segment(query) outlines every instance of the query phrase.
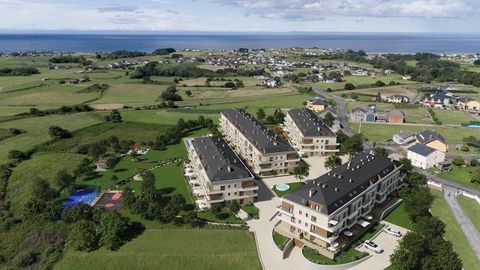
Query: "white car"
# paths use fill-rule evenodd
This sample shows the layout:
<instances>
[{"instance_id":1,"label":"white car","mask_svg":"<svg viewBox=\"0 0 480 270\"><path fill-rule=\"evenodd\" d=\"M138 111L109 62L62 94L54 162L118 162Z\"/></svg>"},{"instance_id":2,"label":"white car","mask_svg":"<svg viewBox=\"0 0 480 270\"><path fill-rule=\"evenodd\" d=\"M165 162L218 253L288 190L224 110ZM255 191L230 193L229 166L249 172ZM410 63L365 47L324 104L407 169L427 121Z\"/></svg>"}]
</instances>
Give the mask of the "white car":
<instances>
[{"instance_id":1,"label":"white car","mask_svg":"<svg viewBox=\"0 0 480 270\"><path fill-rule=\"evenodd\" d=\"M379 254L383 252L383 249L373 242L374 241L367 240L364 244L365 248L369 249Z\"/></svg>"},{"instance_id":2,"label":"white car","mask_svg":"<svg viewBox=\"0 0 480 270\"><path fill-rule=\"evenodd\" d=\"M402 235L403 234L399 231L393 228L389 227L385 229L384 228L384 232L388 234L392 235L396 237L401 237Z\"/></svg>"}]
</instances>

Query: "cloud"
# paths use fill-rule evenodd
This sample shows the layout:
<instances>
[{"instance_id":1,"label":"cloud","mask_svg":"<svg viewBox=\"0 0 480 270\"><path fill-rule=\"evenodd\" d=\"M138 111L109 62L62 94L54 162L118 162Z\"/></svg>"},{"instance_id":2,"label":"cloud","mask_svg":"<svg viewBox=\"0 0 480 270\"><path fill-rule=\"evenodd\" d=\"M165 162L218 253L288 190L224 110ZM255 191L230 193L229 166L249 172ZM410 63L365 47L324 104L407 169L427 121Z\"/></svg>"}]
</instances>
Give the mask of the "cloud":
<instances>
[{"instance_id":1,"label":"cloud","mask_svg":"<svg viewBox=\"0 0 480 270\"><path fill-rule=\"evenodd\" d=\"M255 14L265 18L275 18L287 20L322 20L330 16L337 16L356 17L360 16L375 17L401 17L424 18L457 18L480 11L476 0L275 0L213 0L215 3L244 9L247 14Z\"/></svg>"},{"instance_id":2,"label":"cloud","mask_svg":"<svg viewBox=\"0 0 480 270\"><path fill-rule=\"evenodd\" d=\"M138 6L110 6L106 7L101 7L96 10L101 13L120 12L134 12L138 10Z\"/></svg>"}]
</instances>

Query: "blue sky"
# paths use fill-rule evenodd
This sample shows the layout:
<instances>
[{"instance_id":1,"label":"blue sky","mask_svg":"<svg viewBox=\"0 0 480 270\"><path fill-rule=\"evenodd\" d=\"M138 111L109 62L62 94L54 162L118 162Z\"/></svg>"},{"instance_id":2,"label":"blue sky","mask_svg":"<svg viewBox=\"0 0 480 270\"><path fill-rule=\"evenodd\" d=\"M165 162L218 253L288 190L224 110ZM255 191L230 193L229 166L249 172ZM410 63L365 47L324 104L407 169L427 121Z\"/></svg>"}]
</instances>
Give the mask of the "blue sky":
<instances>
[{"instance_id":1,"label":"blue sky","mask_svg":"<svg viewBox=\"0 0 480 270\"><path fill-rule=\"evenodd\" d=\"M327 31L362 32L478 32L480 5L479 0L266 0L137 0L133 1L93 0L0 0L0 31L18 30L22 31L39 30L74 31L118 30L127 31L172 31L253 32L279 32L298 31L321 32Z\"/></svg>"}]
</instances>

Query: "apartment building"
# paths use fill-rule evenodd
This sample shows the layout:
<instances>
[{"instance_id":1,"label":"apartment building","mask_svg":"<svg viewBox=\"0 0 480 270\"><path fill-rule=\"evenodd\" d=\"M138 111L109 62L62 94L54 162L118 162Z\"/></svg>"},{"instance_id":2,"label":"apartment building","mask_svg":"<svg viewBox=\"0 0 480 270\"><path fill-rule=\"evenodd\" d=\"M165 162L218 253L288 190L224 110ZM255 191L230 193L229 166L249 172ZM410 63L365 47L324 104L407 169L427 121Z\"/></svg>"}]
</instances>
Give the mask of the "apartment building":
<instances>
[{"instance_id":1,"label":"apartment building","mask_svg":"<svg viewBox=\"0 0 480 270\"><path fill-rule=\"evenodd\" d=\"M334 155L339 152L339 145L337 142L336 135L330 129L313 111L304 108L300 109L293 109L288 111L285 120L285 131L291 144L298 152L302 156L323 156Z\"/></svg>"},{"instance_id":2,"label":"apartment building","mask_svg":"<svg viewBox=\"0 0 480 270\"><path fill-rule=\"evenodd\" d=\"M286 174L293 172L294 168L298 166L300 159L295 150L286 142L281 139L271 130L267 128L250 114L241 109L229 109L221 112L219 128L224 137L255 174L260 176L279 175Z\"/></svg>"},{"instance_id":3,"label":"apartment building","mask_svg":"<svg viewBox=\"0 0 480 270\"><path fill-rule=\"evenodd\" d=\"M190 163L186 168L186 176L189 177L189 182L192 187L192 191L196 199L196 202L200 209L209 208L213 204L229 202L236 199L240 204L244 204L256 201L258 188L254 181L254 177L248 168L231 148L223 138L215 136L207 137L190 138L185 140L188 152Z\"/></svg>"},{"instance_id":4,"label":"apartment building","mask_svg":"<svg viewBox=\"0 0 480 270\"><path fill-rule=\"evenodd\" d=\"M403 179L404 175L400 172L401 164L388 158L361 153L349 162L340 166L312 181L308 181L304 186L282 197L278 217L281 221L275 229L280 233L293 238L317 250L323 255L333 258L341 249L348 239L365 227L369 226L371 219L370 213L376 204L384 202L389 194L403 186Z\"/></svg>"}]
</instances>

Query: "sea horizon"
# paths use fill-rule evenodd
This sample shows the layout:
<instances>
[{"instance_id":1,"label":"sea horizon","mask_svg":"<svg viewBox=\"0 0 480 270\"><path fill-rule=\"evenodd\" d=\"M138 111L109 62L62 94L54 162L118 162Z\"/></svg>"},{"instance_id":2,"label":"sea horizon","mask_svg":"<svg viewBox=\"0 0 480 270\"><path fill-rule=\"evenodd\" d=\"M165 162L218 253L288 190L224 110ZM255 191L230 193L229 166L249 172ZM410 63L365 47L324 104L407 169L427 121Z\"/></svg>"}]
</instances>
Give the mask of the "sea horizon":
<instances>
[{"instance_id":1,"label":"sea horizon","mask_svg":"<svg viewBox=\"0 0 480 270\"><path fill-rule=\"evenodd\" d=\"M121 33L111 32L102 32L76 31L59 33L51 32L30 33L20 32L0 32L0 52L23 51L57 51L80 52L108 52L118 50L130 50L150 52L158 48L171 47L178 49L228 49L247 48L251 49L272 48L291 48L296 47L364 50L369 53L405 53L428 52L441 54L462 53L480 53L480 33L467 33L379 32L228 32L125 32Z\"/></svg>"}]
</instances>

